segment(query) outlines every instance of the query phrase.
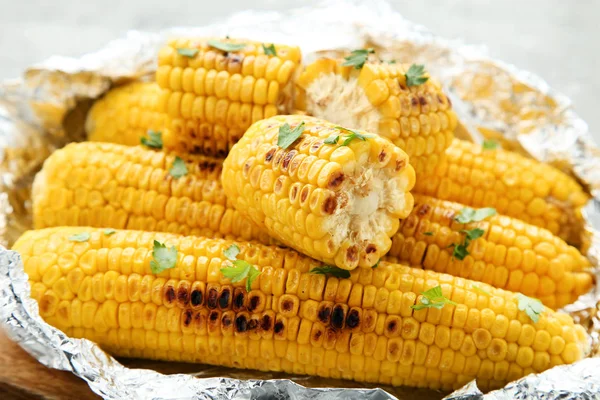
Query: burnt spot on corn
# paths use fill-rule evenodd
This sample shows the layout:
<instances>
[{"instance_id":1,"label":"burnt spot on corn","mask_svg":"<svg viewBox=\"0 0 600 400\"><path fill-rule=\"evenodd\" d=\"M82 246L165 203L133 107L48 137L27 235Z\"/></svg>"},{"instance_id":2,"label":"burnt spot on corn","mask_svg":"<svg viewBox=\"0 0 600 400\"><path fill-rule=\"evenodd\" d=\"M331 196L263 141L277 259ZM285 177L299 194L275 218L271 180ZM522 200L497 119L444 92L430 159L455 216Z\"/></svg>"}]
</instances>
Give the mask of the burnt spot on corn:
<instances>
[{"instance_id":1,"label":"burnt spot on corn","mask_svg":"<svg viewBox=\"0 0 600 400\"><path fill-rule=\"evenodd\" d=\"M165 290L165 300L167 304L171 304L175 301L176 297L176 295L175 290L173 286L167 286Z\"/></svg>"},{"instance_id":2,"label":"burnt spot on corn","mask_svg":"<svg viewBox=\"0 0 600 400\"><path fill-rule=\"evenodd\" d=\"M233 306L234 310L241 310L244 306L245 297L244 296L244 292L239 288L235 290L235 291L233 299Z\"/></svg>"},{"instance_id":3,"label":"burnt spot on corn","mask_svg":"<svg viewBox=\"0 0 600 400\"><path fill-rule=\"evenodd\" d=\"M387 331L391 334L398 332L399 328L397 321L394 320L389 322L388 323L386 327Z\"/></svg>"},{"instance_id":4,"label":"burnt spot on corn","mask_svg":"<svg viewBox=\"0 0 600 400\"><path fill-rule=\"evenodd\" d=\"M411 230L414 229L417 224L418 224L419 220L416 215L412 214L411 214L404 220L403 221L402 226L403 224L403 228Z\"/></svg>"},{"instance_id":5,"label":"burnt spot on corn","mask_svg":"<svg viewBox=\"0 0 600 400\"><path fill-rule=\"evenodd\" d=\"M190 151L192 154L196 154L201 152L202 151L202 147L198 145L194 145ZM192 136L195 138L196 136L195 132Z\"/></svg>"},{"instance_id":6,"label":"burnt spot on corn","mask_svg":"<svg viewBox=\"0 0 600 400\"><path fill-rule=\"evenodd\" d=\"M235 328L237 332L243 332L247 331L247 320L245 316L243 315L239 315L241 316L237 316L235 320Z\"/></svg>"},{"instance_id":7,"label":"burnt spot on corn","mask_svg":"<svg viewBox=\"0 0 600 400\"><path fill-rule=\"evenodd\" d=\"M321 140L316 140L312 145L310 151L314 153L315 152L316 152L322 147L323 143L323 141Z\"/></svg>"},{"instance_id":8,"label":"burnt spot on corn","mask_svg":"<svg viewBox=\"0 0 600 400\"><path fill-rule=\"evenodd\" d=\"M258 319L255 317L253 317L248 321L247 326L247 330L255 330L259 325Z\"/></svg>"},{"instance_id":9,"label":"burnt spot on corn","mask_svg":"<svg viewBox=\"0 0 600 400\"><path fill-rule=\"evenodd\" d=\"M331 175L328 184L328 188L331 190L335 190L339 188L345 180L345 176L343 172L339 171Z\"/></svg>"},{"instance_id":10,"label":"burnt spot on corn","mask_svg":"<svg viewBox=\"0 0 600 400\"><path fill-rule=\"evenodd\" d=\"M261 320L260 327L263 331L269 331L271 328L272 321L270 316L268 315L264 315Z\"/></svg>"},{"instance_id":11,"label":"burnt spot on corn","mask_svg":"<svg viewBox=\"0 0 600 400\"><path fill-rule=\"evenodd\" d=\"M358 310L354 309L353 309L348 312L348 314L346 318L346 326L352 329L353 328L357 327L360 323L360 318Z\"/></svg>"},{"instance_id":12,"label":"burnt spot on corn","mask_svg":"<svg viewBox=\"0 0 600 400\"><path fill-rule=\"evenodd\" d=\"M274 326L274 332L275 334L279 334L285 329L283 321L277 321Z\"/></svg>"},{"instance_id":13,"label":"burnt spot on corn","mask_svg":"<svg viewBox=\"0 0 600 400\"><path fill-rule=\"evenodd\" d=\"M365 250L365 251L368 255L369 254L373 253L377 251L377 249L376 245L372 244L368 244Z\"/></svg>"},{"instance_id":14,"label":"burnt spot on corn","mask_svg":"<svg viewBox=\"0 0 600 400\"><path fill-rule=\"evenodd\" d=\"M286 171L288 168L291 161L296 155L298 153L296 150L292 150L288 152L287 152L284 157L282 162L281 169L282 171Z\"/></svg>"},{"instance_id":15,"label":"burnt spot on corn","mask_svg":"<svg viewBox=\"0 0 600 400\"><path fill-rule=\"evenodd\" d=\"M406 166L406 160L404 159L398 159L396 162L395 169L396 171L400 171L401 170Z\"/></svg>"},{"instance_id":16,"label":"burnt spot on corn","mask_svg":"<svg viewBox=\"0 0 600 400\"><path fill-rule=\"evenodd\" d=\"M334 196L330 196L324 201L323 206L323 212L327 214L333 214L335 211L337 207L337 198Z\"/></svg>"},{"instance_id":17,"label":"burnt spot on corn","mask_svg":"<svg viewBox=\"0 0 600 400\"><path fill-rule=\"evenodd\" d=\"M203 295L201 291L202 290L196 289L191 292L190 296L191 304L193 307L197 307L201 305L203 300Z\"/></svg>"},{"instance_id":18,"label":"burnt spot on corn","mask_svg":"<svg viewBox=\"0 0 600 400\"><path fill-rule=\"evenodd\" d=\"M419 101L420 105L425 106L423 105L427 105L427 101L424 96L419 96Z\"/></svg>"},{"instance_id":19,"label":"burnt spot on corn","mask_svg":"<svg viewBox=\"0 0 600 400\"><path fill-rule=\"evenodd\" d=\"M417 106L419 103L418 99L416 97L412 97L411 100L412 107L413 106Z\"/></svg>"},{"instance_id":20,"label":"burnt spot on corn","mask_svg":"<svg viewBox=\"0 0 600 400\"><path fill-rule=\"evenodd\" d=\"M346 250L346 259L351 262L354 262L358 260L358 250L357 246L353 246L355 245L351 246Z\"/></svg>"},{"instance_id":21,"label":"burnt spot on corn","mask_svg":"<svg viewBox=\"0 0 600 400\"><path fill-rule=\"evenodd\" d=\"M253 165L253 160L251 159L249 160L247 160L243 167L243 172L244 176L248 176L249 172Z\"/></svg>"},{"instance_id":22,"label":"burnt spot on corn","mask_svg":"<svg viewBox=\"0 0 600 400\"><path fill-rule=\"evenodd\" d=\"M416 207L415 214L419 217L423 217L427 215L431 209L431 207L429 204L423 203Z\"/></svg>"},{"instance_id":23,"label":"burnt spot on corn","mask_svg":"<svg viewBox=\"0 0 600 400\"><path fill-rule=\"evenodd\" d=\"M292 300L283 300L281 304L282 310L288 312L292 311L294 304Z\"/></svg>"},{"instance_id":24,"label":"burnt spot on corn","mask_svg":"<svg viewBox=\"0 0 600 400\"><path fill-rule=\"evenodd\" d=\"M189 301L189 297L190 295L188 287L181 285L178 287L177 294L177 298L178 302L182 305L186 305Z\"/></svg>"},{"instance_id":25,"label":"burnt spot on corn","mask_svg":"<svg viewBox=\"0 0 600 400\"><path fill-rule=\"evenodd\" d=\"M388 355L394 359L398 359L400 355L400 351L401 349L397 342L391 341L390 341L388 345Z\"/></svg>"},{"instance_id":26,"label":"burnt spot on corn","mask_svg":"<svg viewBox=\"0 0 600 400\"><path fill-rule=\"evenodd\" d=\"M254 295L250 297L248 305L248 311L252 312L252 311L256 310L259 307L261 300L260 296Z\"/></svg>"},{"instance_id":27,"label":"burnt spot on corn","mask_svg":"<svg viewBox=\"0 0 600 400\"><path fill-rule=\"evenodd\" d=\"M291 189L290 194L290 200L291 202L295 201L298 195L298 188L297 186L293 186Z\"/></svg>"},{"instance_id":28,"label":"burnt spot on corn","mask_svg":"<svg viewBox=\"0 0 600 400\"><path fill-rule=\"evenodd\" d=\"M313 340L318 341L321 337L323 333L324 332L319 329L316 329L313 335Z\"/></svg>"},{"instance_id":29,"label":"burnt spot on corn","mask_svg":"<svg viewBox=\"0 0 600 400\"><path fill-rule=\"evenodd\" d=\"M275 167L279 166L283 158L286 154L284 151L277 151L274 157L273 163L273 167Z\"/></svg>"},{"instance_id":30,"label":"burnt spot on corn","mask_svg":"<svg viewBox=\"0 0 600 400\"><path fill-rule=\"evenodd\" d=\"M376 321L374 316L372 313L368 313L368 312L363 314L363 323L365 327L370 327L375 324Z\"/></svg>"},{"instance_id":31,"label":"burnt spot on corn","mask_svg":"<svg viewBox=\"0 0 600 400\"><path fill-rule=\"evenodd\" d=\"M183 324L186 328L187 327L191 324L193 318L193 314L191 310L185 310L183 314Z\"/></svg>"},{"instance_id":32,"label":"burnt spot on corn","mask_svg":"<svg viewBox=\"0 0 600 400\"><path fill-rule=\"evenodd\" d=\"M318 318L321 322L325 324L329 323L330 318L332 309L330 305L322 305L318 311L318 315L317 313Z\"/></svg>"},{"instance_id":33,"label":"burnt spot on corn","mask_svg":"<svg viewBox=\"0 0 600 400\"><path fill-rule=\"evenodd\" d=\"M230 316L228 313L224 313L222 316L221 321L223 327L229 327L232 323L232 321Z\"/></svg>"},{"instance_id":34,"label":"burnt spot on corn","mask_svg":"<svg viewBox=\"0 0 600 400\"><path fill-rule=\"evenodd\" d=\"M428 246L426 246L423 252L423 253L420 264L418 264L422 266L425 264L423 264L426 258L428 251L430 247Z\"/></svg>"},{"instance_id":35,"label":"burnt spot on corn","mask_svg":"<svg viewBox=\"0 0 600 400\"><path fill-rule=\"evenodd\" d=\"M229 308L230 304L231 296L231 290L228 288L224 288L221 292L218 301L219 306L221 309L225 309Z\"/></svg>"},{"instance_id":36,"label":"burnt spot on corn","mask_svg":"<svg viewBox=\"0 0 600 400\"><path fill-rule=\"evenodd\" d=\"M331 326L335 329L342 329L344 325L345 316L344 309L341 305L336 305L333 309L331 316Z\"/></svg>"},{"instance_id":37,"label":"burnt spot on corn","mask_svg":"<svg viewBox=\"0 0 600 400\"><path fill-rule=\"evenodd\" d=\"M382 150L378 156L378 158L379 162L383 162L386 158L387 156L387 152L384 150Z\"/></svg>"},{"instance_id":38,"label":"burnt spot on corn","mask_svg":"<svg viewBox=\"0 0 600 400\"><path fill-rule=\"evenodd\" d=\"M214 309L217 307L218 293L217 289L215 288L210 288L208 292L207 301L207 307L210 309Z\"/></svg>"},{"instance_id":39,"label":"burnt spot on corn","mask_svg":"<svg viewBox=\"0 0 600 400\"><path fill-rule=\"evenodd\" d=\"M209 315L209 321L214 322L218 320L219 318L220 313L217 311L211 311Z\"/></svg>"},{"instance_id":40,"label":"burnt spot on corn","mask_svg":"<svg viewBox=\"0 0 600 400\"><path fill-rule=\"evenodd\" d=\"M310 191L310 186L304 186L301 191L300 195L300 199L301 203L305 203L308 198Z\"/></svg>"}]
</instances>

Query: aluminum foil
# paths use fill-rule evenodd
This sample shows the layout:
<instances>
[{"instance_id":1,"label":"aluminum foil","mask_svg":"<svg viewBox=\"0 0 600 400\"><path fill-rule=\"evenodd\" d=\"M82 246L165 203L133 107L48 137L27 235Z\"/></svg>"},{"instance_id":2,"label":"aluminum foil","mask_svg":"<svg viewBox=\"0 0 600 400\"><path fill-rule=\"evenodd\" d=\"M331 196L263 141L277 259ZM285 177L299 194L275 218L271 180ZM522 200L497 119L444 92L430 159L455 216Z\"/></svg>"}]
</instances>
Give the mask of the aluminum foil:
<instances>
[{"instance_id":1,"label":"aluminum foil","mask_svg":"<svg viewBox=\"0 0 600 400\"><path fill-rule=\"evenodd\" d=\"M83 122L91 103L113 85L128 80L153 76L157 50L170 36L183 35L244 37L262 41L300 45L307 61L317 52L373 46L382 59L425 63L429 71L443 83L461 120L459 137L476 141L493 137L508 148L552 164L577 177L594 197L586 211L585 252L596 266L600 258L600 236L593 226L600 226L600 174L600 150L593 142L586 125L574 112L568 99L555 91L537 76L489 57L483 48L437 37L423 27L405 20L384 1L366 1L331 1L315 8L301 8L283 13L246 11L234 15L224 22L200 28L175 28L156 33L132 31L98 51L79 58L53 57L26 70L22 78L0 84L0 242L7 247L25 230L31 226L30 193L32 178L50 152L69 142L84 139ZM138 360L115 360L90 341L70 338L44 322L39 316L37 303L29 297L30 289L19 255L0 246L0 322L9 336L47 367L71 371L86 381L94 392L108 399L217 399L393 399L460 399L583 399L600 398L600 358L589 358L572 365L557 367L538 375L530 375L499 390L482 395L474 381L452 394L408 388L374 388L346 381L236 370L192 364L166 363ZM598 356L600 320L597 316L600 292L596 289L565 309L587 328L594 344L591 357ZM309 21L312 29L298 29Z\"/></svg>"}]
</instances>

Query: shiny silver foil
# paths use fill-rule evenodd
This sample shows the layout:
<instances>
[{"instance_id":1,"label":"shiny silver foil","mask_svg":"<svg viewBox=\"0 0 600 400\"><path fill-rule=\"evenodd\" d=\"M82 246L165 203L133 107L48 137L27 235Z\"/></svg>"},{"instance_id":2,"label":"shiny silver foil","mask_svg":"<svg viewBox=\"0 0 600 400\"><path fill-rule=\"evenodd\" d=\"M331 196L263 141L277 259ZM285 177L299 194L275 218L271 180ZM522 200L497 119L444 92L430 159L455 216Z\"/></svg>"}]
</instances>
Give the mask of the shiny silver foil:
<instances>
[{"instance_id":1,"label":"shiny silver foil","mask_svg":"<svg viewBox=\"0 0 600 400\"><path fill-rule=\"evenodd\" d=\"M31 228L30 193L32 178L50 152L69 142L85 138L83 130L86 113L93 101L115 84L153 75L158 48L171 36L183 35L244 37L261 41L301 45L306 60L314 59L315 52L372 46L382 59L424 63L432 75L439 78L450 96L462 125L457 133L461 138L479 141L489 137L499 140L504 147L553 164L577 177L594 197L586 211L585 252L597 266L600 259L600 236L592 225L600 226L600 211L595 205L600 199L600 150L593 142L586 125L573 111L568 99L556 92L537 76L487 56L485 49L437 37L423 27L405 20L383 0L359 1L332 1L315 8L301 8L283 13L246 11L236 14L222 23L199 28L176 28L157 33L130 31L126 37L112 42L102 49L79 58L54 57L26 70L22 78L0 84L0 242L9 247L24 230ZM70 338L44 322L39 316L37 303L29 297L30 290L19 254L0 247L0 322L9 336L47 367L71 371L86 381L94 392L108 399L301 399L441 399L445 394L447 399L600 399L600 358L589 358L572 365L557 367L538 375L530 375L499 390L482 395L474 381L452 394L408 388L373 389L359 383L319 378L234 370L209 366L136 360L115 360L90 341ZM598 356L600 324L597 314L600 293L596 289L565 309L587 328L593 343L591 357ZM299 29L308 21L311 29Z\"/></svg>"}]
</instances>

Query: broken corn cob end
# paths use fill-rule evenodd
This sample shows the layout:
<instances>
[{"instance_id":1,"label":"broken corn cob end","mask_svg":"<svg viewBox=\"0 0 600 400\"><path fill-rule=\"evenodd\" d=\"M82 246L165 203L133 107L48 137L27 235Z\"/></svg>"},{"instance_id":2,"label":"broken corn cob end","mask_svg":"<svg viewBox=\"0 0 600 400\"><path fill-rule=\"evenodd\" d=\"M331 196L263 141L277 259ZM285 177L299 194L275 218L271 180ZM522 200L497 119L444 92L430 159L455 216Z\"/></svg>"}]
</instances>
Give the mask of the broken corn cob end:
<instances>
[{"instance_id":1,"label":"broken corn cob end","mask_svg":"<svg viewBox=\"0 0 600 400\"><path fill-rule=\"evenodd\" d=\"M351 131L328 122L311 117L294 115L274 117L255 123L232 149L224 163L222 181L225 193L239 212L250 217L253 221L283 243L326 263L350 270L358 267L372 267L391 247L390 237L398 230L398 219L407 216L414 204L410 191L415 181L415 174L404 152L384 138L361 131ZM289 129L304 129L302 135L286 149L278 146L279 131Z\"/></svg>"},{"instance_id":2,"label":"broken corn cob end","mask_svg":"<svg viewBox=\"0 0 600 400\"><path fill-rule=\"evenodd\" d=\"M452 141L454 131L457 125L457 118L451 107L448 97L443 93L439 84L431 79L422 85L407 87L405 75L408 69L407 65L368 61L359 69L343 65L344 59L321 58L305 67L297 82L297 107L304 107L308 114L351 128L357 128L376 133L389 139L408 154L411 162L417 173L430 172L443 156L445 150Z\"/></svg>"}]
</instances>

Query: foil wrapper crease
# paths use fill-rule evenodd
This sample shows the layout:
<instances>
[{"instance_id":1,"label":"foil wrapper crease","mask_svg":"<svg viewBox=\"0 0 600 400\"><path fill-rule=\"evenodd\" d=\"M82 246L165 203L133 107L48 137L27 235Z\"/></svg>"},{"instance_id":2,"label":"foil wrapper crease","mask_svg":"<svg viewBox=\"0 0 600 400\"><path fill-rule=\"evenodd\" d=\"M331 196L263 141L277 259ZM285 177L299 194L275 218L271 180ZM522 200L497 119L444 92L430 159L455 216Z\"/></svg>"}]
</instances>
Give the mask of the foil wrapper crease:
<instances>
[{"instance_id":1,"label":"foil wrapper crease","mask_svg":"<svg viewBox=\"0 0 600 400\"><path fill-rule=\"evenodd\" d=\"M424 63L429 71L441 81L450 97L461 122L457 136L479 142L488 137L500 141L503 147L552 164L576 177L594 197L585 211L585 251L596 267L600 259L600 236L593 226L600 226L600 150L593 141L586 124L572 109L570 101L534 74L489 57L485 48L439 37L421 26L406 20L385 1L334 0L312 8L299 8L288 12L246 11L235 14L225 21L204 27L179 27L155 33L132 31L98 51L76 58L55 56L26 70L22 78L0 83L0 244L10 246L22 232L31 227L30 193L33 177L51 152L69 142L84 139L84 121L91 103L114 85L129 80L150 77L155 69L156 55L160 46L173 36L230 36L299 45L308 61L321 51L374 47L381 59ZM528 376L487 394L481 394L474 381L451 394L408 388L374 388L351 382L204 366L121 360L121 364L88 340L71 338L41 320L36 302L29 297L30 289L19 254L0 246L0 322L9 336L45 366L70 371L86 381L94 392L107 399L374 399L481 399L600 399L600 358L594 357L598 354L600 325L597 315L600 293L596 288L565 309L589 330L594 350L591 357L571 365L556 367L541 374ZM297 30L308 20L314 29Z\"/></svg>"}]
</instances>

